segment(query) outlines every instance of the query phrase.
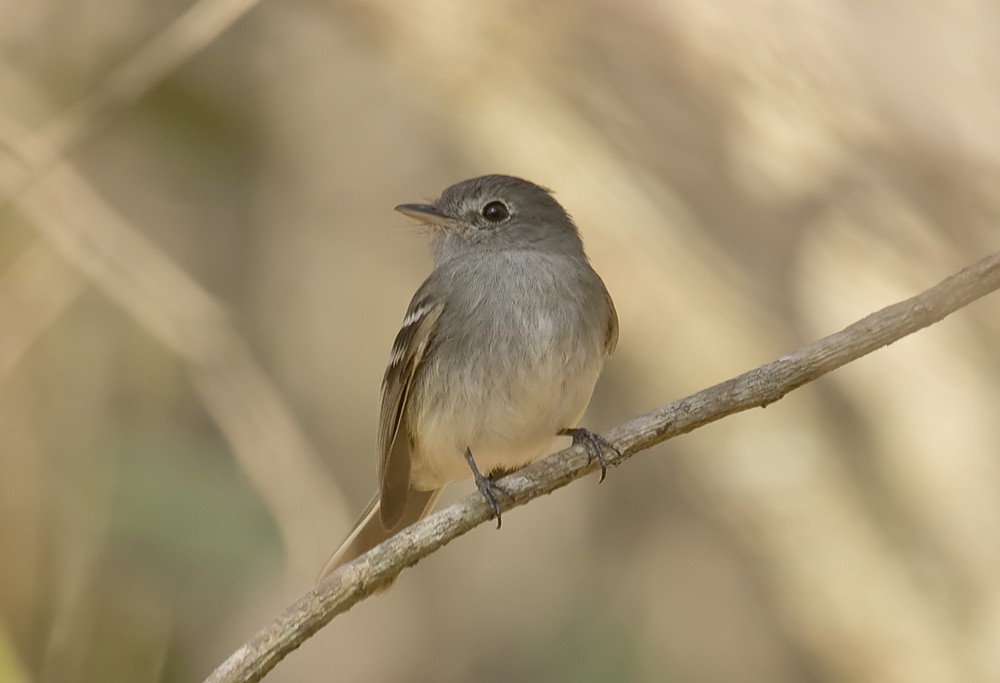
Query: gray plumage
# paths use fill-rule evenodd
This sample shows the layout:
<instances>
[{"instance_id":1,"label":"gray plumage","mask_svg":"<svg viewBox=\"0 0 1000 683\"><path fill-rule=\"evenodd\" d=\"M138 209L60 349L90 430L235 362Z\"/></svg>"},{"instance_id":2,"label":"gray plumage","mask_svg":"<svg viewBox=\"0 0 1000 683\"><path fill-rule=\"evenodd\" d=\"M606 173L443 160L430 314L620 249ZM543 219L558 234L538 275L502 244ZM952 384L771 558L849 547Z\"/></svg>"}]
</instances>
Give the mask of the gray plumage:
<instances>
[{"instance_id":1,"label":"gray plumage","mask_svg":"<svg viewBox=\"0 0 1000 683\"><path fill-rule=\"evenodd\" d=\"M392 350L383 383L379 436L379 491L347 540L328 563L320 578L428 513L444 484L471 476L467 449L482 473L510 471L550 454L560 431L575 427L588 403L605 360L617 344L618 322L614 306L601 278L591 268L575 225L549 191L523 179L491 174L453 185L431 205L400 205L396 210L433 227L434 270L414 295Z\"/></svg>"}]
</instances>

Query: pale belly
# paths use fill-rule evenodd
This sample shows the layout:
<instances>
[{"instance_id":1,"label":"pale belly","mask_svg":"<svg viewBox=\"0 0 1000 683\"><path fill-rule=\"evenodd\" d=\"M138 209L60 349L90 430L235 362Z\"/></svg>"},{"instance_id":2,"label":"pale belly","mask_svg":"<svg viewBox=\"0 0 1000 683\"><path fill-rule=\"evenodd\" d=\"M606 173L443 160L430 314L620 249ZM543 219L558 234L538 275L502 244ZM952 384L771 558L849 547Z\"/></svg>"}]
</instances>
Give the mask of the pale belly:
<instances>
[{"instance_id":1,"label":"pale belly","mask_svg":"<svg viewBox=\"0 0 1000 683\"><path fill-rule=\"evenodd\" d=\"M570 443L569 437L557 437L558 430L577 425L589 402L601 368L599 360L586 367L572 363L555 373L528 369L517 378L495 383L496 391L476 392L459 389L430 403L434 406L415 416L415 440L411 463L411 487L421 490L430 490L451 482L472 477L464 455L466 448L470 449L481 472L486 474L498 469L512 470L538 460ZM559 367L555 364L546 363L538 367Z\"/></svg>"}]
</instances>

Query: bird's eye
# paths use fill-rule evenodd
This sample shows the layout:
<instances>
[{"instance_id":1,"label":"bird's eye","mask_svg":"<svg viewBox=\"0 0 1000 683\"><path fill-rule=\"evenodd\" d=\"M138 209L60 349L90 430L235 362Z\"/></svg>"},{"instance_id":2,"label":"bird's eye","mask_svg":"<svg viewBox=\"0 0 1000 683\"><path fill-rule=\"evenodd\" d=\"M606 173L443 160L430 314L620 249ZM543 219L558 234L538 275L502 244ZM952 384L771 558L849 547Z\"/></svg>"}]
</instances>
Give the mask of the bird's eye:
<instances>
[{"instance_id":1,"label":"bird's eye","mask_svg":"<svg viewBox=\"0 0 1000 683\"><path fill-rule=\"evenodd\" d=\"M500 201L491 201L482 207L481 214L488 222L497 223L502 221L509 217L509 211L506 205Z\"/></svg>"}]
</instances>

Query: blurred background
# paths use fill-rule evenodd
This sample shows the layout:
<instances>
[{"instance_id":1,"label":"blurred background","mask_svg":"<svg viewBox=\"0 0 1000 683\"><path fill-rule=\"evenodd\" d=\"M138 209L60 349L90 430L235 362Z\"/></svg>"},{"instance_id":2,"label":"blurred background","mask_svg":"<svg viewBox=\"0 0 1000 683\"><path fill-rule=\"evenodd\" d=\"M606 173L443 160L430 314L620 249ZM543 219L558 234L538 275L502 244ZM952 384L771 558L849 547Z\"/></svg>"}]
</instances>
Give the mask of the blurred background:
<instances>
[{"instance_id":1,"label":"blurred background","mask_svg":"<svg viewBox=\"0 0 1000 683\"><path fill-rule=\"evenodd\" d=\"M197 681L307 588L375 488L374 447L381 373L409 297L430 268L424 236L391 207L430 198L455 181L492 171L519 175L550 187L575 218L619 308L622 335L584 423L600 430L765 362L931 285L1000 245L1000 8L991 0L838 1L724 0L418 2L202 0L0 0L0 539L0 682ZM502 533L484 525L404 573L391 592L352 608L277 666L267 681L401 681L1000 682L1000 298L994 296L757 411L735 416L641 454L597 486L593 476L506 515Z\"/></svg>"}]
</instances>

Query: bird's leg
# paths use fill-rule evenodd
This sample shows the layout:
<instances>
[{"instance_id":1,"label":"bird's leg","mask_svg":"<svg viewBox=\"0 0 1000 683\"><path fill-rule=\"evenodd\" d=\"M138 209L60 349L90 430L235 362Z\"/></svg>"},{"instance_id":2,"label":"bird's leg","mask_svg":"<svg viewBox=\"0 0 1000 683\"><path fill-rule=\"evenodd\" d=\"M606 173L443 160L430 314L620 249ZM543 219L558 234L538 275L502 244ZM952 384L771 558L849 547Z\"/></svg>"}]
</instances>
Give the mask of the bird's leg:
<instances>
[{"instance_id":1,"label":"bird's leg","mask_svg":"<svg viewBox=\"0 0 1000 683\"><path fill-rule=\"evenodd\" d=\"M489 478L482 475L475 462L470 447L465 450L465 458L472 472L477 488L485 500L497 521L497 529L501 528L501 509L496 497L496 493L505 493L494 481Z\"/></svg>"},{"instance_id":2,"label":"bird's leg","mask_svg":"<svg viewBox=\"0 0 1000 683\"><path fill-rule=\"evenodd\" d=\"M570 436L574 446L583 445L588 455L589 461L598 460L601 472L599 482L604 481L608 462L604 452L610 452L620 457L621 453L614 445L599 435L584 428L563 428L557 434L564 436Z\"/></svg>"}]
</instances>

